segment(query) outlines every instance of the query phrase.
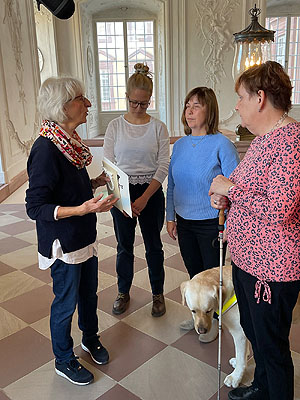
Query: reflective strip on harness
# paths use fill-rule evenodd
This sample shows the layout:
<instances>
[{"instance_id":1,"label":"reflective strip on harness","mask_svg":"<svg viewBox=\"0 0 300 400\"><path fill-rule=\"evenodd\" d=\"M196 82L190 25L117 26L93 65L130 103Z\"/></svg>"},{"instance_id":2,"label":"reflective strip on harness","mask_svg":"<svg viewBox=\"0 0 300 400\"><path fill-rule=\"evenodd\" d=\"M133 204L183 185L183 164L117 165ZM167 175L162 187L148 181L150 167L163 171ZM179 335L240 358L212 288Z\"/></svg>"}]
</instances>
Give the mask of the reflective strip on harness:
<instances>
[{"instance_id":1,"label":"reflective strip on harness","mask_svg":"<svg viewBox=\"0 0 300 400\"><path fill-rule=\"evenodd\" d=\"M237 303L237 299L235 293L224 305L222 309L222 315L224 314ZM215 312L218 314L219 316L219 310Z\"/></svg>"}]
</instances>

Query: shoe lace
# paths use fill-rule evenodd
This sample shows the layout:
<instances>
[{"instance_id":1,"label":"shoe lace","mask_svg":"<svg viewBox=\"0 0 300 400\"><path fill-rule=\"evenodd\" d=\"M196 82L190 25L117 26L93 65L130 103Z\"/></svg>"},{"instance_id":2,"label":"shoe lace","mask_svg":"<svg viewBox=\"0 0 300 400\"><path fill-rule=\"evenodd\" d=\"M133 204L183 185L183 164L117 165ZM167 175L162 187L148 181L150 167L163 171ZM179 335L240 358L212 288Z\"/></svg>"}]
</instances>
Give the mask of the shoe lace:
<instances>
[{"instance_id":1,"label":"shoe lace","mask_svg":"<svg viewBox=\"0 0 300 400\"><path fill-rule=\"evenodd\" d=\"M159 295L153 295L153 303L160 302L158 303L163 303L163 298L162 294L157 294Z\"/></svg>"},{"instance_id":2,"label":"shoe lace","mask_svg":"<svg viewBox=\"0 0 300 400\"><path fill-rule=\"evenodd\" d=\"M69 366L71 370L79 370L83 367L82 366L78 361L78 358L80 357L75 357L75 358L70 360L69 362Z\"/></svg>"},{"instance_id":3,"label":"shoe lace","mask_svg":"<svg viewBox=\"0 0 300 400\"><path fill-rule=\"evenodd\" d=\"M122 299L123 299L128 295L125 293L118 293L117 300Z\"/></svg>"}]
</instances>

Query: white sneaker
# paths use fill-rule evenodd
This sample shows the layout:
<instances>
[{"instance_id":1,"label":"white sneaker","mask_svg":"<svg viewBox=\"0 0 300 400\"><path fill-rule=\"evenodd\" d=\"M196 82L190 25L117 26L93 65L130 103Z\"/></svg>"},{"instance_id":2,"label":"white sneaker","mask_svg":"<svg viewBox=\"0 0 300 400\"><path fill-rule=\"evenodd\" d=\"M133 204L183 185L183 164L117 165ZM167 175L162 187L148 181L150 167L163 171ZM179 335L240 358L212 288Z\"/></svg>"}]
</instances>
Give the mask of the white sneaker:
<instances>
[{"instance_id":1,"label":"white sneaker","mask_svg":"<svg viewBox=\"0 0 300 400\"><path fill-rule=\"evenodd\" d=\"M194 320L192 319L190 320L185 320L179 325L180 329L189 331L194 329Z\"/></svg>"},{"instance_id":2,"label":"white sneaker","mask_svg":"<svg viewBox=\"0 0 300 400\"><path fill-rule=\"evenodd\" d=\"M199 341L203 343L209 343L215 340L218 336L218 320L214 319L212 321L212 325L210 331L204 334L199 334Z\"/></svg>"}]
</instances>

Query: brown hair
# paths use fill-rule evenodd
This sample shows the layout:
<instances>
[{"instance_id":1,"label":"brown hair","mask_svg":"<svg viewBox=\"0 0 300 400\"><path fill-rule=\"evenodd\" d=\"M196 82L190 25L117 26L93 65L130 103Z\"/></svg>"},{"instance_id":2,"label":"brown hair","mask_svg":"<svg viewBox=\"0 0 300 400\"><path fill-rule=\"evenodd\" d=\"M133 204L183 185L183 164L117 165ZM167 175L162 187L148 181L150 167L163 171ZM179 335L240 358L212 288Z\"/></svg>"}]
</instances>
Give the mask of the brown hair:
<instances>
[{"instance_id":1,"label":"brown hair","mask_svg":"<svg viewBox=\"0 0 300 400\"><path fill-rule=\"evenodd\" d=\"M250 95L257 94L259 90L263 90L274 108L288 112L291 108L292 85L289 77L280 64L274 61L268 61L260 65L256 65L251 67L239 76L235 84L236 93L242 84L246 90Z\"/></svg>"},{"instance_id":2,"label":"brown hair","mask_svg":"<svg viewBox=\"0 0 300 400\"><path fill-rule=\"evenodd\" d=\"M148 66L142 63L138 63L134 65L134 68L136 72L131 75L127 82L126 89L128 95L130 94L132 90L137 89L139 89L144 90L148 92L151 97L152 95L153 87L152 74L149 70Z\"/></svg>"},{"instance_id":3,"label":"brown hair","mask_svg":"<svg viewBox=\"0 0 300 400\"><path fill-rule=\"evenodd\" d=\"M192 97L196 95L198 100L202 106L206 105L206 119L205 123L206 127L206 134L213 134L217 133L218 129L219 121L219 110L217 100L214 92L212 89L205 87L196 87L189 92L186 97L184 103L184 108L182 114L181 120L184 126L184 131L186 135L190 135L192 132L187 123L185 115L186 107L187 104Z\"/></svg>"}]
</instances>

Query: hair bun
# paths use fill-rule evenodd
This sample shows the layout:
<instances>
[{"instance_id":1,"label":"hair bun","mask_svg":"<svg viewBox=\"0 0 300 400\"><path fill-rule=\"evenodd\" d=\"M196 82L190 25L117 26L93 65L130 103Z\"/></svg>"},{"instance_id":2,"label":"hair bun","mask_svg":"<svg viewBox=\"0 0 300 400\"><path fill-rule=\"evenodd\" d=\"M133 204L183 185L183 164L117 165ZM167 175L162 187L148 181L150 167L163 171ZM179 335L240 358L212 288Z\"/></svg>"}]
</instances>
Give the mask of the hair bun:
<instances>
[{"instance_id":1,"label":"hair bun","mask_svg":"<svg viewBox=\"0 0 300 400\"><path fill-rule=\"evenodd\" d=\"M147 76L149 72L149 68L146 64L142 63L138 63L134 65L134 70L135 68L136 73L140 73L145 75Z\"/></svg>"}]
</instances>

